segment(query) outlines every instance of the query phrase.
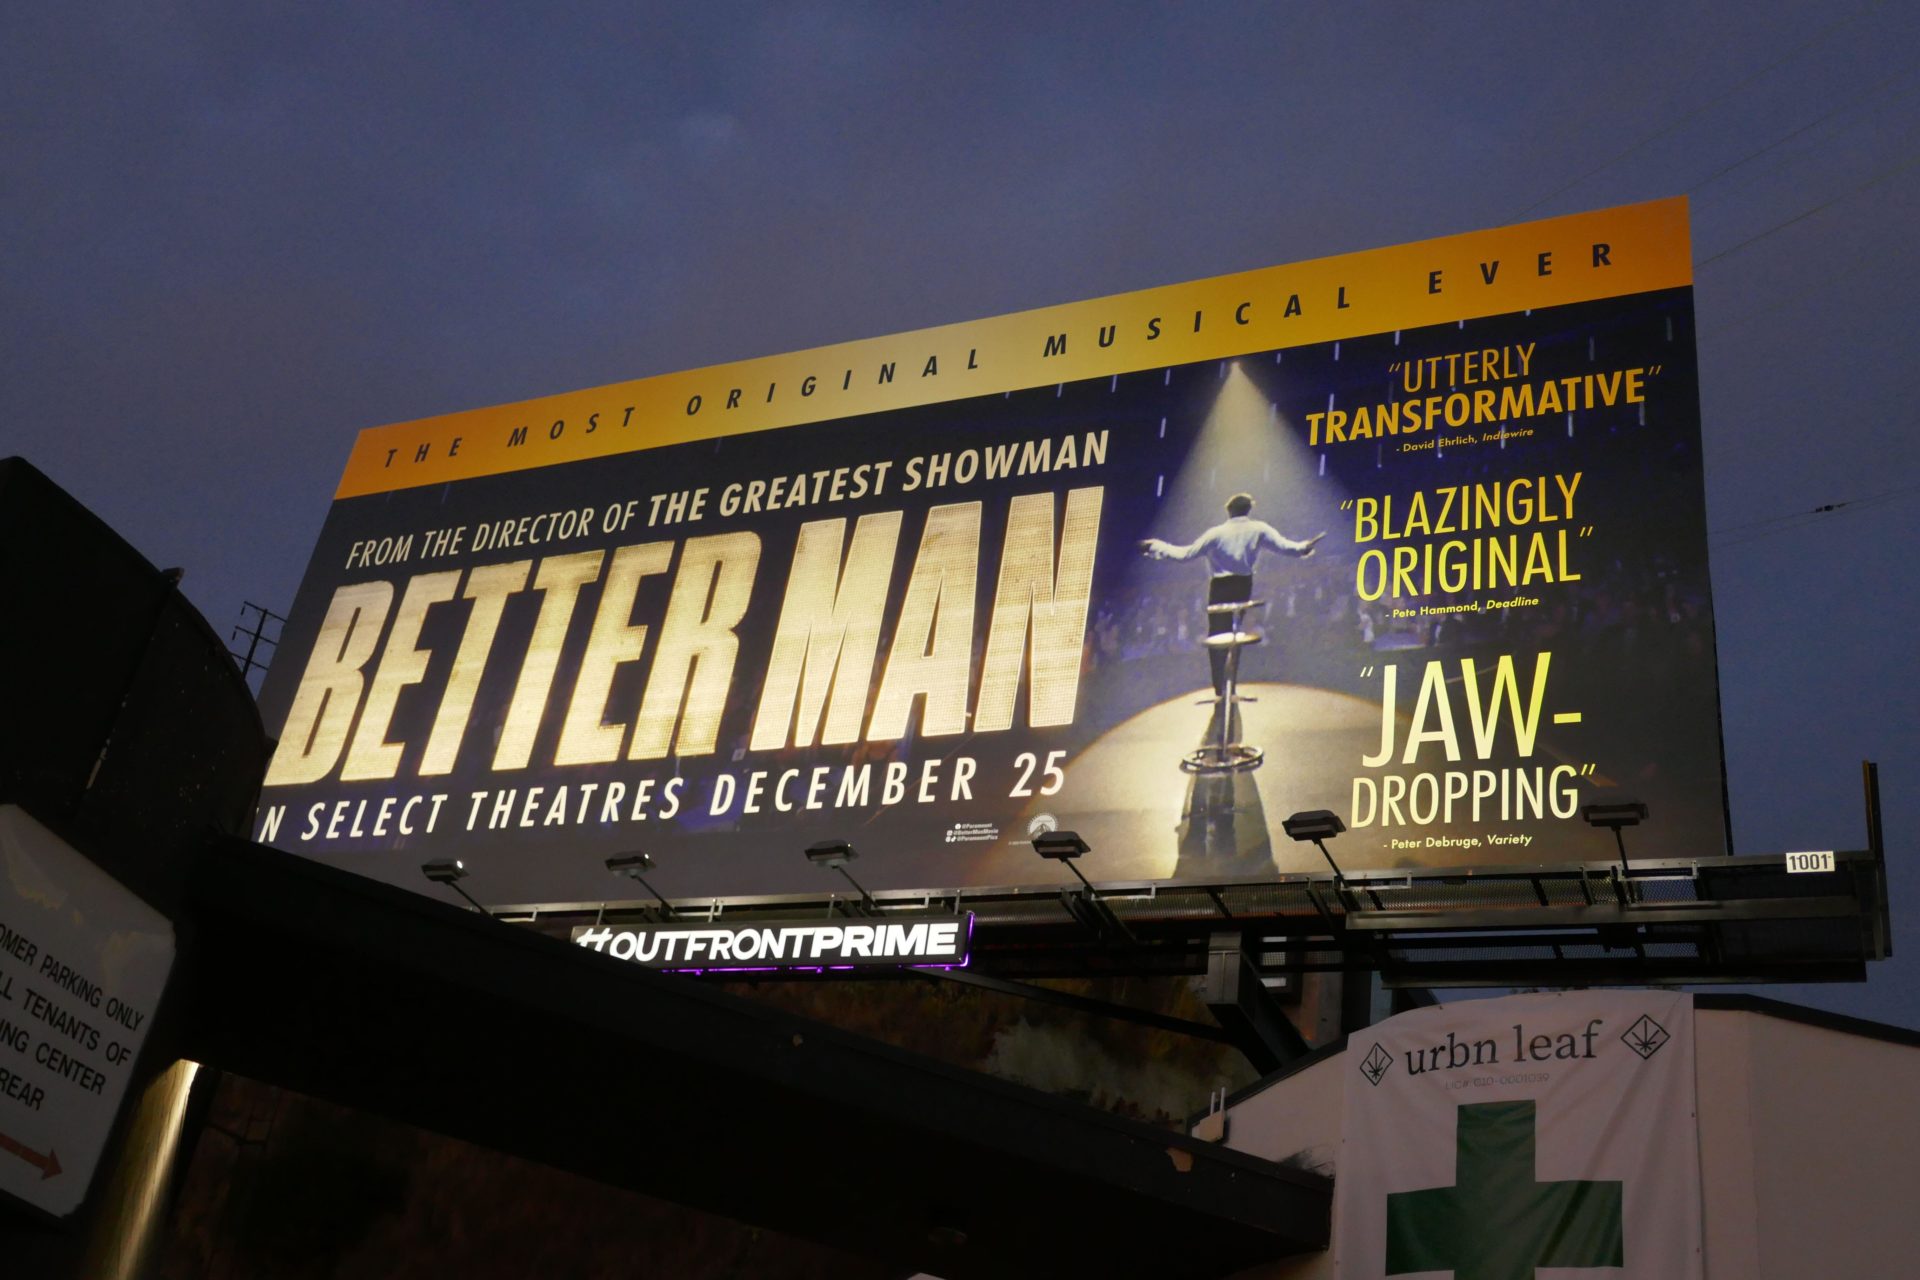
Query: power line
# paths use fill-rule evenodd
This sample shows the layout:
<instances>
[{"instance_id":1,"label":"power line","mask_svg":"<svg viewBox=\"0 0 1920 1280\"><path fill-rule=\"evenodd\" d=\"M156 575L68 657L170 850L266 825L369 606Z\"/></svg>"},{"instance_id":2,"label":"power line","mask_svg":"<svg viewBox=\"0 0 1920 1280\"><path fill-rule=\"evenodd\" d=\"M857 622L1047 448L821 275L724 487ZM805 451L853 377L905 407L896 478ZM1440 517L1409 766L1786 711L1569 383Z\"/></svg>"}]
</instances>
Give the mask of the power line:
<instances>
[{"instance_id":1,"label":"power line","mask_svg":"<svg viewBox=\"0 0 1920 1280\"><path fill-rule=\"evenodd\" d=\"M1835 32L1880 7L1880 0L1876 0L1864 8L1834 22L1774 61L1754 71L1718 94L1635 141L1624 150L1578 175L1522 210L1524 216L1630 156L1648 144L1673 132L1686 123L1725 101L1754 82L1824 41Z\"/></svg>"},{"instance_id":2,"label":"power line","mask_svg":"<svg viewBox=\"0 0 1920 1280\"><path fill-rule=\"evenodd\" d=\"M1890 85L1914 73L1920 66L1916 63L1883 79L1864 91L1856 101L1839 106L1785 134L1743 157L1726 165L1692 184L1689 193L1696 193L1739 168L1782 145L1859 106Z\"/></svg>"},{"instance_id":3,"label":"power line","mask_svg":"<svg viewBox=\"0 0 1920 1280\"><path fill-rule=\"evenodd\" d=\"M1696 265L1697 269L1733 254L1760 240L1772 235L1849 199L1920 164L1920 152L1836 196L1700 260Z\"/></svg>"},{"instance_id":4,"label":"power line","mask_svg":"<svg viewBox=\"0 0 1920 1280\"><path fill-rule=\"evenodd\" d=\"M1920 484L1913 484L1856 498L1827 503L1807 509L1720 528L1709 532L1710 545L1727 548L1802 529L1833 515L1855 512L1920 494Z\"/></svg>"}]
</instances>

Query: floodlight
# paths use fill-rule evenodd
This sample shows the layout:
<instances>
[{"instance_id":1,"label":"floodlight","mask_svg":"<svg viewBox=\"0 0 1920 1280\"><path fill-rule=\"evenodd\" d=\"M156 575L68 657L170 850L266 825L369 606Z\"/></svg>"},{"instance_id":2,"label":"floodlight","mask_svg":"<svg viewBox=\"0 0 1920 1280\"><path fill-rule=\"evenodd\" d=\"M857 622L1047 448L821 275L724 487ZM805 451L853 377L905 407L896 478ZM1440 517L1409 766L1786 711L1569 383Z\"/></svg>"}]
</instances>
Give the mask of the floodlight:
<instances>
[{"instance_id":1,"label":"floodlight","mask_svg":"<svg viewBox=\"0 0 1920 1280\"><path fill-rule=\"evenodd\" d=\"M1071 915L1084 926L1102 935L1116 935L1127 943L1137 945L1138 940L1122 919L1102 900L1092 883L1078 868L1075 859L1090 851L1090 847L1078 833L1070 830L1047 830L1034 833L1030 842L1036 853L1043 858L1059 861L1082 883L1083 891L1062 890L1061 896L1063 904Z\"/></svg>"},{"instance_id":2,"label":"floodlight","mask_svg":"<svg viewBox=\"0 0 1920 1280\"><path fill-rule=\"evenodd\" d=\"M1638 825L1649 817L1648 805L1635 800L1624 799L1619 801L1588 804L1581 809L1581 817L1590 827L1611 829L1616 839L1623 874L1631 874L1622 833L1623 828Z\"/></svg>"},{"instance_id":3,"label":"floodlight","mask_svg":"<svg viewBox=\"0 0 1920 1280\"><path fill-rule=\"evenodd\" d=\"M1046 831L1035 836L1031 842L1035 852L1044 858L1064 861L1068 861L1090 851L1090 847L1076 832L1068 830Z\"/></svg>"},{"instance_id":4,"label":"floodlight","mask_svg":"<svg viewBox=\"0 0 1920 1280\"><path fill-rule=\"evenodd\" d=\"M1301 842L1312 842L1320 851L1333 872L1337 888L1345 890L1344 876L1323 842L1346 831L1345 823L1330 810L1300 811L1284 819L1282 825L1284 833L1291 839Z\"/></svg>"},{"instance_id":5,"label":"floodlight","mask_svg":"<svg viewBox=\"0 0 1920 1280\"><path fill-rule=\"evenodd\" d=\"M1077 857L1090 851L1090 847L1076 832L1068 830L1052 830L1036 834L1031 842L1035 852L1044 858L1061 861L1086 887L1090 895L1094 892L1091 883L1078 869L1074 862Z\"/></svg>"},{"instance_id":6,"label":"floodlight","mask_svg":"<svg viewBox=\"0 0 1920 1280\"><path fill-rule=\"evenodd\" d=\"M851 860L858 857L858 853L850 843L844 840L825 840L809 846L805 851L808 860L819 866L834 868L842 868Z\"/></svg>"},{"instance_id":7,"label":"floodlight","mask_svg":"<svg viewBox=\"0 0 1920 1280\"><path fill-rule=\"evenodd\" d=\"M804 851L808 860L818 867L836 869L859 894L864 908L870 912L878 909L871 896L846 868L847 863L859 855L850 842L843 840L824 840L811 845Z\"/></svg>"},{"instance_id":8,"label":"floodlight","mask_svg":"<svg viewBox=\"0 0 1920 1280\"><path fill-rule=\"evenodd\" d=\"M1581 817L1590 826L1614 829L1637 825L1649 817L1648 807L1642 802L1627 800L1621 802L1588 804L1581 809Z\"/></svg>"},{"instance_id":9,"label":"floodlight","mask_svg":"<svg viewBox=\"0 0 1920 1280\"><path fill-rule=\"evenodd\" d=\"M429 881L450 887L464 899L477 911L483 914L491 914L456 883L469 874L460 860L448 858L429 861L421 865L421 872Z\"/></svg>"},{"instance_id":10,"label":"floodlight","mask_svg":"<svg viewBox=\"0 0 1920 1280\"><path fill-rule=\"evenodd\" d=\"M1342 820L1331 811L1325 810L1297 812L1283 820L1283 830L1288 837L1296 841L1314 841L1331 838L1344 832L1346 828Z\"/></svg>"},{"instance_id":11,"label":"floodlight","mask_svg":"<svg viewBox=\"0 0 1920 1280\"><path fill-rule=\"evenodd\" d=\"M676 907L648 883L643 873L654 868L654 860L646 852L636 851L631 853L613 856L606 859L605 864L609 872L633 879L658 901L663 915L670 918L676 913Z\"/></svg>"}]
</instances>

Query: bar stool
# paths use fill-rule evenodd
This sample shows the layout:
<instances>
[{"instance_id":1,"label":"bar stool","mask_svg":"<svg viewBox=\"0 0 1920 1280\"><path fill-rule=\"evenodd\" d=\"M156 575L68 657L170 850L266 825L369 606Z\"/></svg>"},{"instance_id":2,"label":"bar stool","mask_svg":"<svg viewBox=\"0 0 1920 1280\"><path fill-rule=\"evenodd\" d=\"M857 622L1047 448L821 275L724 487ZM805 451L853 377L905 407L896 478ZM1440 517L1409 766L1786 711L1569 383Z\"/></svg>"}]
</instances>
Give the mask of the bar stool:
<instances>
[{"instance_id":1,"label":"bar stool","mask_svg":"<svg viewBox=\"0 0 1920 1280\"><path fill-rule=\"evenodd\" d=\"M1207 635L1203 642L1210 652L1226 651L1226 665L1223 694L1201 700L1200 705L1214 705L1218 707L1219 725L1218 739L1199 746L1182 760L1182 769L1188 773L1215 774L1245 771L1259 767L1264 757L1264 749L1236 742L1234 736L1235 709L1238 704L1258 701L1254 697L1238 694L1238 674L1241 650L1264 641L1261 633L1244 626L1245 611L1266 605L1264 601L1250 600L1207 605L1209 616L1230 615L1231 626L1229 631Z\"/></svg>"}]
</instances>

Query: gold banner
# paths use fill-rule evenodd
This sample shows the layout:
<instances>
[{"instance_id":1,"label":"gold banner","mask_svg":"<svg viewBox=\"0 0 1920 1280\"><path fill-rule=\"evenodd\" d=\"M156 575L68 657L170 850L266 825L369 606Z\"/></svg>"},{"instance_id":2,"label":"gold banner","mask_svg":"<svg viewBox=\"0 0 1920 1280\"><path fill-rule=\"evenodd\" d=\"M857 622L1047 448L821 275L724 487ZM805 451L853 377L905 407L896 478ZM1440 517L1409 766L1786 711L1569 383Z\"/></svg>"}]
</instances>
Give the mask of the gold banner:
<instances>
[{"instance_id":1,"label":"gold banner","mask_svg":"<svg viewBox=\"0 0 1920 1280\"><path fill-rule=\"evenodd\" d=\"M1240 273L986 319L720 365L375 428L360 433L336 496L342 498L443 483L693 441L1362 335L1685 286L1692 280L1686 199L1675 198Z\"/></svg>"}]
</instances>

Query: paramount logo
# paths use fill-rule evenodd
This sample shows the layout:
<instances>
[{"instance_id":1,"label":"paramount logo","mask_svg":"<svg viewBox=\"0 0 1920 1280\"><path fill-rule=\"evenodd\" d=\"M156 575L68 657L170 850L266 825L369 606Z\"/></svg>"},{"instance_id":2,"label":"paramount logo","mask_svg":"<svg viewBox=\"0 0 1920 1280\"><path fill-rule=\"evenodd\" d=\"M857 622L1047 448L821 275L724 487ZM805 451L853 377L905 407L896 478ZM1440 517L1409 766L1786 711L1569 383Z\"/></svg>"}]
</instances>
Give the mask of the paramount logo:
<instances>
[{"instance_id":1,"label":"paramount logo","mask_svg":"<svg viewBox=\"0 0 1920 1280\"><path fill-rule=\"evenodd\" d=\"M972 915L924 917L901 923L834 923L782 922L758 924L676 924L580 927L572 935L576 945L652 968L686 971L754 967L777 968L816 968L862 966L962 965L966 962Z\"/></svg>"}]
</instances>

